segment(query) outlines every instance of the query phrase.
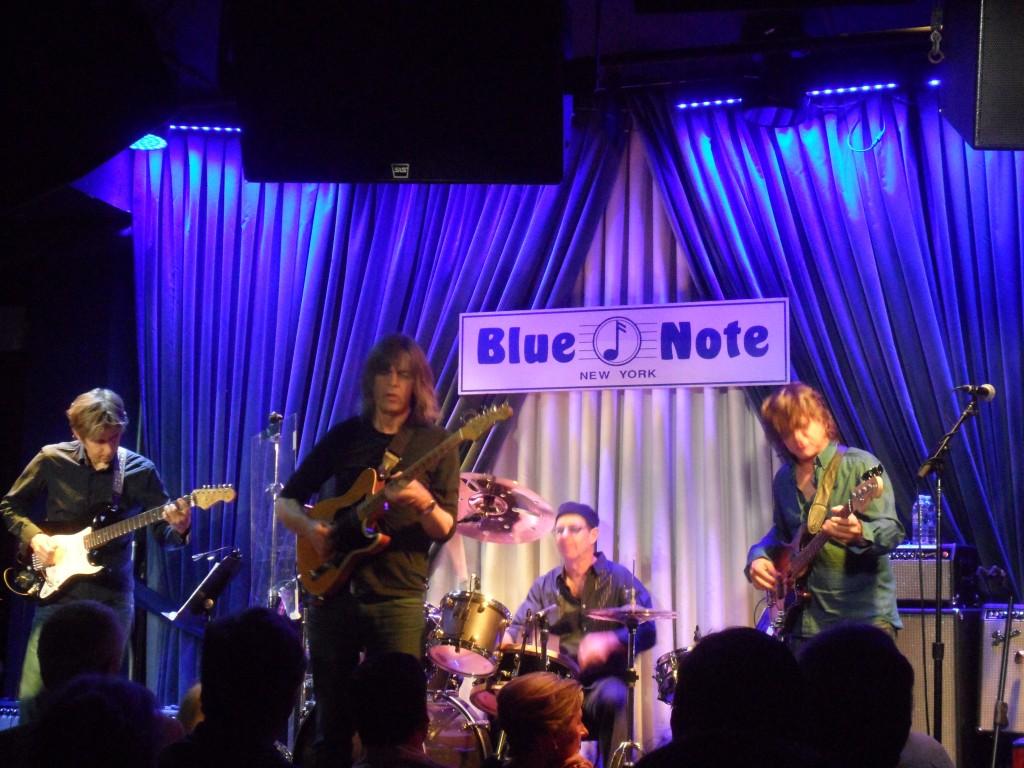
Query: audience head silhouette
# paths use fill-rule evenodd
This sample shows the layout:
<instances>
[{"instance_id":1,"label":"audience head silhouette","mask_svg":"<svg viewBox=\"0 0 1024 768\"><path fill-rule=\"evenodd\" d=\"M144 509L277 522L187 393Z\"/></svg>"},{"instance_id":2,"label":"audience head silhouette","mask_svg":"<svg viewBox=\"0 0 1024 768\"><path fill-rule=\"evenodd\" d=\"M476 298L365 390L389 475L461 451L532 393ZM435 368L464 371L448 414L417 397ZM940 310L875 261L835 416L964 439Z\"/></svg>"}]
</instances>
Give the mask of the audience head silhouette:
<instances>
[{"instance_id":1,"label":"audience head silhouette","mask_svg":"<svg viewBox=\"0 0 1024 768\"><path fill-rule=\"evenodd\" d=\"M47 619L40 630L38 649L40 672L45 689L49 691L56 690L76 676L84 673L113 674L119 671L124 650L125 635L115 613L107 606L92 600L80 600L62 606Z\"/></svg>"},{"instance_id":2,"label":"audience head silhouette","mask_svg":"<svg viewBox=\"0 0 1024 768\"><path fill-rule=\"evenodd\" d=\"M910 730L912 717L913 668L887 633L873 626L860 624L844 624L828 630L812 638L801 648L798 661L807 683L807 717L814 725L808 729L808 739L828 760L830 765L869 768L896 766Z\"/></svg>"},{"instance_id":3,"label":"audience head silhouette","mask_svg":"<svg viewBox=\"0 0 1024 768\"><path fill-rule=\"evenodd\" d=\"M355 727L363 744L368 747L405 746L421 748L428 724L425 674L420 661L407 653L389 652L369 657L355 670L353 685Z\"/></svg>"},{"instance_id":4,"label":"audience head silhouette","mask_svg":"<svg viewBox=\"0 0 1024 768\"><path fill-rule=\"evenodd\" d=\"M514 678L501 688L497 697L498 720L507 737L511 756L515 764L532 766L561 765L565 760L579 752L581 739L588 735L582 721L583 690L578 682L547 672L536 672Z\"/></svg>"},{"instance_id":5,"label":"audience head silhouette","mask_svg":"<svg viewBox=\"0 0 1024 768\"><path fill-rule=\"evenodd\" d=\"M85 674L74 678L71 682L54 692L39 722L34 744L35 764L39 768L107 768L111 766L130 766L134 768L147 768L154 766L163 735L160 715L155 698L149 690L139 684L108 674Z\"/></svg>"},{"instance_id":6,"label":"audience head silhouette","mask_svg":"<svg viewBox=\"0 0 1024 768\"><path fill-rule=\"evenodd\" d=\"M265 608L252 608L243 612L218 619L210 624L204 636L201 666L201 706L206 722L219 729L246 733L250 739L271 742L283 728L294 705L305 668L305 656L300 640L288 620Z\"/></svg>"}]
</instances>

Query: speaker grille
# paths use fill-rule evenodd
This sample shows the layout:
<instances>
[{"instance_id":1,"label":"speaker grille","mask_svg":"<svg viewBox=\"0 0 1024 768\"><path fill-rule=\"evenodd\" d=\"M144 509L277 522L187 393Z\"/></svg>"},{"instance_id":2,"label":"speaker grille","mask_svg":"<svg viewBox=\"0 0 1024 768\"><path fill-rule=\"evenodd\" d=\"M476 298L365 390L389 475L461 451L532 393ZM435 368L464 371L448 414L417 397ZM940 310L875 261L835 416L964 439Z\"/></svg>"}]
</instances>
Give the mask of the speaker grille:
<instances>
[{"instance_id":1,"label":"speaker grille","mask_svg":"<svg viewBox=\"0 0 1024 768\"><path fill-rule=\"evenodd\" d=\"M890 554L890 564L894 576L897 600L901 602L934 604L936 597L937 567L935 546L902 545ZM945 603L972 603L974 590L968 589L972 583L966 577L972 574L977 564L976 552L972 547L955 544L943 544L941 548L942 564L942 589L941 600Z\"/></svg>"},{"instance_id":2,"label":"speaker grille","mask_svg":"<svg viewBox=\"0 0 1024 768\"><path fill-rule=\"evenodd\" d=\"M977 655L971 652L970 638L977 632L977 611L964 611L957 609L944 609L942 613L942 637L944 652L942 666L943 682L941 742L955 765L965 765L969 738L975 722L974 695L970 692L977 690ZM912 730L934 734L934 664L932 660L932 647L935 637L935 617L933 612L925 610L901 608L899 612L904 628L898 633L897 646L914 668L914 705L912 721Z\"/></svg>"},{"instance_id":3,"label":"speaker grille","mask_svg":"<svg viewBox=\"0 0 1024 768\"><path fill-rule=\"evenodd\" d=\"M1024 123L1019 116L1024 110L1024 48L1019 44L1024 35L1024 17L1019 0L946 0L943 31L947 74L941 87L943 112L959 133L976 149L1024 149Z\"/></svg>"},{"instance_id":4,"label":"speaker grille","mask_svg":"<svg viewBox=\"0 0 1024 768\"><path fill-rule=\"evenodd\" d=\"M978 707L978 721L980 730L989 732L993 730L994 707L997 700L999 674L1003 647L1002 642L995 643L994 636L1002 638L1005 627L1006 605L985 605L982 610L980 689ZM1002 701L1008 704L1008 725L1004 730L1016 733L1024 733L1024 605L1017 604L1014 608L1012 629L1021 633L1011 638L1006 680Z\"/></svg>"}]
</instances>

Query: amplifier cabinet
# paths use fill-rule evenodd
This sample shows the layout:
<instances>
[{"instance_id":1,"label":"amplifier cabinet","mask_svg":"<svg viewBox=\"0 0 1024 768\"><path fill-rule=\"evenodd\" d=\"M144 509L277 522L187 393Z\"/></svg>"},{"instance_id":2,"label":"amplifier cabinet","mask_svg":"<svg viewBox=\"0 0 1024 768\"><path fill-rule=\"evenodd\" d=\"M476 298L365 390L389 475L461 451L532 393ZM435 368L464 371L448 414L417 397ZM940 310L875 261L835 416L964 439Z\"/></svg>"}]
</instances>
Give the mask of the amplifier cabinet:
<instances>
[{"instance_id":1,"label":"amplifier cabinet","mask_svg":"<svg viewBox=\"0 0 1024 768\"><path fill-rule=\"evenodd\" d=\"M980 656L981 660L978 711L979 730L992 732L997 694L1007 612L1007 604L985 604L981 611L982 622ZM1013 733L1024 733L1024 605L1018 604L1014 606L1005 688L1001 700L1008 705L1008 724L1003 730Z\"/></svg>"},{"instance_id":2,"label":"amplifier cabinet","mask_svg":"<svg viewBox=\"0 0 1024 768\"><path fill-rule=\"evenodd\" d=\"M942 585L941 598L944 603L964 603L966 577L971 576L976 568L976 554L972 547L955 544L944 544L940 547L909 544L897 547L890 555L890 565L894 576L897 600L901 602L934 604L936 597L937 568L936 559L937 550L942 553Z\"/></svg>"},{"instance_id":3,"label":"amplifier cabinet","mask_svg":"<svg viewBox=\"0 0 1024 768\"><path fill-rule=\"evenodd\" d=\"M975 732L977 707L977 657L978 611L949 608L942 611L941 629L944 652L942 667L942 725L941 742L955 765L964 766L969 764L968 756L972 747L972 736ZM899 614L904 627L897 635L897 646L914 668L912 730L933 735L935 687L932 645L935 639L935 616L933 611L900 607Z\"/></svg>"}]
</instances>

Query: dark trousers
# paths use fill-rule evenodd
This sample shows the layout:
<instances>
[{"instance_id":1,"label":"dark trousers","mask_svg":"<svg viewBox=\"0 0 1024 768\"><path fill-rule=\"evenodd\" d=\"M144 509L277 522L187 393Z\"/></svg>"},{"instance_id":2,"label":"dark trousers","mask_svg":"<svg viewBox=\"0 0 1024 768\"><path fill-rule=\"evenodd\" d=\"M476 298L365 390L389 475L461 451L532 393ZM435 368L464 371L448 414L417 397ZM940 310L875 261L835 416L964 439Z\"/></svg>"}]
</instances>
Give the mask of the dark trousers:
<instances>
[{"instance_id":1,"label":"dark trousers","mask_svg":"<svg viewBox=\"0 0 1024 768\"><path fill-rule=\"evenodd\" d=\"M401 598L365 603L349 593L339 593L310 608L308 624L312 673L316 700L317 732L314 748L317 766L323 768L344 768L352 764L352 738L354 734L352 675L364 650L367 657L386 652L399 651L420 658L423 653L424 627L424 598Z\"/></svg>"},{"instance_id":2,"label":"dark trousers","mask_svg":"<svg viewBox=\"0 0 1024 768\"><path fill-rule=\"evenodd\" d=\"M626 706L627 700L627 685L617 677L604 677L585 687L583 707L584 723L589 732L589 738L598 740L599 766L606 768L610 765L612 755L621 742L627 738L628 726Z\"/></svg>"}]
</instances>

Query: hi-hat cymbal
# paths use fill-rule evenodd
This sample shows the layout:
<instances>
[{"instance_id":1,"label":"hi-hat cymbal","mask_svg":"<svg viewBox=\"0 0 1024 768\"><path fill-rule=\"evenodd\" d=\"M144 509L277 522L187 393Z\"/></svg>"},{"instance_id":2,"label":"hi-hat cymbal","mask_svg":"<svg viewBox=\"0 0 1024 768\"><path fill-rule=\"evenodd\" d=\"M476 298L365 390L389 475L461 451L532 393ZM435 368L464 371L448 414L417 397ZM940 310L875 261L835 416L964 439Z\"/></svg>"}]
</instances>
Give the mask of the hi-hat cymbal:
<instances>
[{"instance_id":1,"label":"hi-hat cymbal","mask_svg":"<svg viewBox=\"0 0 1024 768\"><path fill-rule=\"evenodd\" d=\"M642 606L625 605L623 606L591 609L586 611L586 617L623 624L641 624L653 620L672 619L676 618L676 613L670 610L646 608Z\"/></svg>"},{"instance_id":2,"label":"hi-hat cymbal","mask_svg":"<svg viewBox=\"0 0 1024 768\"><path fill-rule=\"evenodd\" d=\"M457 531L467 537L487 542L502 543L522 543L534 541L542 537L552 529L555 515L553 508L537 494L512 480L479 473L463 473L460 477L460 487Z\"/></svg>"}]
</instances>

